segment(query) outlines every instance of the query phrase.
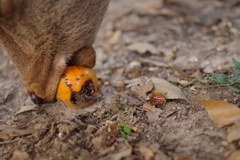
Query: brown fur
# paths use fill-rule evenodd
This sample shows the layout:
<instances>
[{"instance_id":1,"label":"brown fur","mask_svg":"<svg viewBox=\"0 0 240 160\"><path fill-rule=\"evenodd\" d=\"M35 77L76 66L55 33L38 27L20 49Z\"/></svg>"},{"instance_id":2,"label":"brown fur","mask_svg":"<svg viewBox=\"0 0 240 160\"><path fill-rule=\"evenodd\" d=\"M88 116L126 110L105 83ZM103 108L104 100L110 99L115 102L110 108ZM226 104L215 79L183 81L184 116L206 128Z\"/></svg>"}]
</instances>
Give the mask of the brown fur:
<instances>
[{"instance_id":1,"label":"brown fur","mask_svg":"<svg viewBox=\"0 0 240 160\"><path fill-rule=\"evenodd\" d=\"M40 98L49 101L55 101L55 94L59 80L67 65L82 65L92 67L95 65L95 52L92 46L94 42L97 31L98 31L109 2L109 0L0 0L0 41L8 53L10 58L19 72L21 77L22 81L29 93L33 93Z\"/></svg>"}]
</instances>

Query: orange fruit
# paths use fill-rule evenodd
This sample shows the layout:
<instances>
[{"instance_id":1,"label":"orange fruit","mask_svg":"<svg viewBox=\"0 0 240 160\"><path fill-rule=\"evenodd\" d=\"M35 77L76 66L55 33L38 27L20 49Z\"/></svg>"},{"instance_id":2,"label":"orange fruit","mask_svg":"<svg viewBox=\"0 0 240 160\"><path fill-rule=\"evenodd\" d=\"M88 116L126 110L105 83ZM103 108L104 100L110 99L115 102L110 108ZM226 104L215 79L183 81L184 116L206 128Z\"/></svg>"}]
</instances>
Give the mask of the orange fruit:
<instances>
[{"instance_id":1,"label":"orange fruit","mask_svg":"<svg viewBox=\"0 0 240 160\"><path fill-rule=\"evenodd\" d=\"M82 66L70 66L68 67L67 67L59 82L56 95L57 100L58 100L64 103L66 107L73 108L82 108L87 106L92 102L93 102L97 95L98 83L98 81L94 72L92 69Z\"/></svg>"}]
</instances>

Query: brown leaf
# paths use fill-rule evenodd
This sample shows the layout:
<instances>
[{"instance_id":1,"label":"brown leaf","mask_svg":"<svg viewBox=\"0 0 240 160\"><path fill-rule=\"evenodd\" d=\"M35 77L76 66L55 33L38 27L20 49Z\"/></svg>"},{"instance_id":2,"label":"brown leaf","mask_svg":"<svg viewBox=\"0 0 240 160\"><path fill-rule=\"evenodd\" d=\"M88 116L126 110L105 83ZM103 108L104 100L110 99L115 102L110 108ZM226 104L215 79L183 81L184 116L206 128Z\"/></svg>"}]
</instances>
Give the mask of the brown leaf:
<instances>
[{"instance_id":1,"label":"brown leaf","mask_svg":"<svg viewBox=\"0 0 240 160\"><path fill-rule=\"evenodd\" d=\"M125 141L118 142L118 143L113 146L117 149L114 149L118 152L113 152L104 157L98 159L101 160L121 160L125 158L123 157L129 157L132 153L132 148L130 144L125 140Z\"/></svg>"},{"instance_id":2,"label":"brown leaf","mask_svg":"<svg viewBox=\"0 0 240 160\"><path fill-rule=\"evenodd\" d=\"M151 104L147 103L146 103L141 106L140 107L144 109L142 110L148 111L149 110L153 110L154 108Z\"/></svg>"},{"instance_id":3,"label":"brown leaf","mask_svg":"<svg viewBox=\"0 0 240 160\"><path fill-rule=\"evenodd\" d=\"M137 89L137 94L142 97L146 100L147 100L147 93L152 90L153 86L153 84L151 80L150 79L148 80L147 81L144 85L140 86L138 90Z\"/></svg>"},{"instance_id":4,"label":"brown leaf","mask_svg":"<svg viewBox=\"0 0 240 160\"><path fill-rule=\"evenodd\" d=\"M160 116L164 118L165 118L175 113L176 111L177 110L168 109Z\"/></svg>"},{"instance_id":5,"label":"brown leaf","mask_svg":"<svg viewBox=\"0 0 240 160\"><path fill-rule=\"evenodd\" d=\"M236 140L240 140L240 119L239 119L233 123L235 124L228 129L228 134L227 138L228 142L232 142Z\"/></svg>"},{"instance_id":6,"label":"brown leaf","mask_svg":"<svg viewBox=\"0 0 240 160\"><path fill-rule=\"evenodd\" d=\"M171 70L176 71L181 75L185 77L191 77L189 75L185 73L182 69L178 68L179 67L168 66Z\"/></svg>"},{"instance_id":7,"label":"brown leaf","mask_svg":"<svg viewBox=\"0 0 240 160\"><path fill-rule=\"evenodd\" d=\"M153 93L157 93L162 95L167 99L183 99L187 101L188 101L182 91L177 87L173 85L167 81L166 80L154 77L153 77L149 79L153 80L152 81L154 86L154 89L152 91Z\"/></svg>"},{"instance_id":8,"label":"brown leaf","mask_svg":"<svg viewBox=\"0 0 240 160\"><path fill-rule=\"evenodd\" d=\"M135 42L133 43L126 48L130 51L134 51L140 54L143 54L147 52L147 51L153 54L158 54L159 52L156 47L151 44L147 42Z\"/></svg>"},{"instance_id":9,"label":"brown leaf","mask_svg":"<svg viewBox=\"0 0 240 160\"><path fill-rule=\"evenodd\" d=\"M192 81L180 80L179 83L180 84L183 86L187 86L193 83L195 81Z\"/></svg>"},{"instance_id":10,"label":"brown leaf","mask_svg":"<svg viewBox=\"0 0 240 160\"><path fill-rule=\"evenodd\" d=\"M149 110L147 111L146 114L148 118L148 122L151 123L152 123L156 122L159 118L159 116L162 112L163 111L159 108L153 108L155 109Z\"/></svg>"},{"instance_id":11,"label":"brown leaf","mask_svg":"<svg viewBox=\"0 0 240 160\"><path fill-rule=\"evenodd\" d=\"M240 158L240 150L234 150L230 155L228 158L228 160L239 160Z\"/></svg>"},{"instance_id":12,"label":"brown leaf","mask_svg":"<svg viewBox=\"0 0 240 160\"><path fill-rule=\"evenodd\" d=\"M128 125L127 128L128 128L135 132L139 129L138 128L134 126L130 125Z\"/></svg>"},{"instance_id":13,"label":"brown leaf","mask_svg":"<svg viewBox=\"0 0 240 160\"><path fill-rule=\"evenodd\" d=\"M182 85L183 86L187 86L193 83L194 81L195 80L190 81L184 80L182 80L176 77L169 77L168 80L169 81L176 83L178 83Z\"/></svg>"},{"instance_id":14,"label":"brown leaf","mask_svg":"<svg viewBox=\"0 0 240 160\"><path fill-rule=\"evenodd\" d=\"M236 106L230 103L224 101L210 100L195 100L198 102L204 106L204 107L207 111L210 117L217 125L221 127L225 126L230 125L239 118L240 118L240 109Z\"/></svg>"},{"instance_id":15,"label":"brown leaf","mask_svg":"<svg viewBox=\"0 0 240 160\"><path fill-rule=\"evenodd\" d=\"M14 150L13 157L12 156L11 160L31 160L32 159L28 153L24 151L20 151L16 150L15 152Z\"/></svg>"},{"instance_id":16,"label":"brown leaf","mask_svg":"<svg viewBox=\"0 0 240 160\"><path fill-rule=\"evenodd\" d=\"M146 158L144 159L150 159L154 157L154 155L153 151L152 151L147 147L143 145L140 145L139 147L139 151L141 154L142 155Z\"/></svg>"},{"instance_id":17,"label":"brown leaf","mask_svg":"<svg viewBox=\"0 0 240 160\"><path fill-rule=\"evenodd\" d=\"M139 86L141 86L145 84L149 78L144 76L141 76L141 77L129 80L125 80L124 82L128 85L126 87L131 89L132 91L137 92L137 91L139 88Z\"/></svg>"}]
</instances>

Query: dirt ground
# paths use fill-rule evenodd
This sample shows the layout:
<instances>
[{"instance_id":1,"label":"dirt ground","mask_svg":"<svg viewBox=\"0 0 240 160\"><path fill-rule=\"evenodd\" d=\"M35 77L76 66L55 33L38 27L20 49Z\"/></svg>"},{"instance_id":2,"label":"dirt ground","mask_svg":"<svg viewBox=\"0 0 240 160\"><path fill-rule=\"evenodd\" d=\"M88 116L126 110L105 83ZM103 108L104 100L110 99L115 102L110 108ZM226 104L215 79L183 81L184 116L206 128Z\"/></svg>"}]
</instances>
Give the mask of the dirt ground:
<instances>
[{"instance_id":1,"label":"dirt ground","mask_svg":"<svg viewBox=\"0 0 240 160\"><path fill-rule=\"evenodd\" d=\"M233 66L232 58L240 61L239 33L240 27L240 3L235 0L190 0L172 0L170 4L165 4L160 0L112 0L94 46L97 53L97 62L94 69L99 79L99 95L93 104L83 109L69 109L59 102L51 104L36 106L32 103L13 65L3 50L0 55L0 126L6 130L14 130L5 135L0 134L0 159L7 159L62 160L91 160L95 159L104 160L200 160L226 160L235 148L239 149L239 144L227 142L227 129L218 127L210 118L207 112L196 100L223 100L240 106L240 95L225 87L211 88L205 83L197 81L194 77L204 73L221 72L226 68ZM154 111L157 117L152 121L147 108L142 107L145 102L126 85L128 81L142 76L162 78L169 81L174 78L193 83L186 86L180 83L175 83L185 94L188 100L167 99L166 103L156 107ZM124 139L116 128L121 122L131 126L132 132ZM29 111L16 114L19 108L30 107Z\"/></svg>"}]
</instances>

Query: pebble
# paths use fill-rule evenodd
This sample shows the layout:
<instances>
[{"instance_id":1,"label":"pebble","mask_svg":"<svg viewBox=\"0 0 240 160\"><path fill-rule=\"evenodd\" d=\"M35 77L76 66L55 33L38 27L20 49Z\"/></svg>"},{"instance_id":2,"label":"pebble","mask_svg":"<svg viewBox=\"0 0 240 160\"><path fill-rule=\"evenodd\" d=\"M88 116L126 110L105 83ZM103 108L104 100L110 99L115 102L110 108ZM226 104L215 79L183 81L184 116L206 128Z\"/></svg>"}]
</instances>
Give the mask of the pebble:
<instances>
[{"instance_id":1,"label":"pebble","mask_svg":"<svg viewBox=\"0 0 240 160\"><path fill-rule=\"evenodd\" d=\"M114 83L114 87L115 87L117 91L119 91L123 89L124 89L125 84L124 83L122 80L119 80Z\"/></svg>"},{"instance_id":2,"label":"pebble","mask_svg":"<svg viewBox=\"0 0 240 160\"><path fill-rule=\"evenodd\" d=\"M226 47L224 46L226 45L222 45L217 47L216 46L216 50L220 52L220 51L224 51Z\"/></svg>"},{"instance_id":3,"label":"pebble","mask_svg":"<svg viewBox=\"0 0 240 160\"><path fill-rule=\"evenodd\" d=\"M135 68L140 68L141 67L141 63L137 61L131 61L127 67L126 72L127 72Z\"/></svg>"},{"instance_id":4,"label":"pebble","mask_svg":"<svg viewBox=\"0 0 240 160\"><path fill-rule=\"evenodd\" d=\"M227 146L228 144L228 142L227 141L223 141L220 143L224 146Z\"/></svg>"}]
</instances>

